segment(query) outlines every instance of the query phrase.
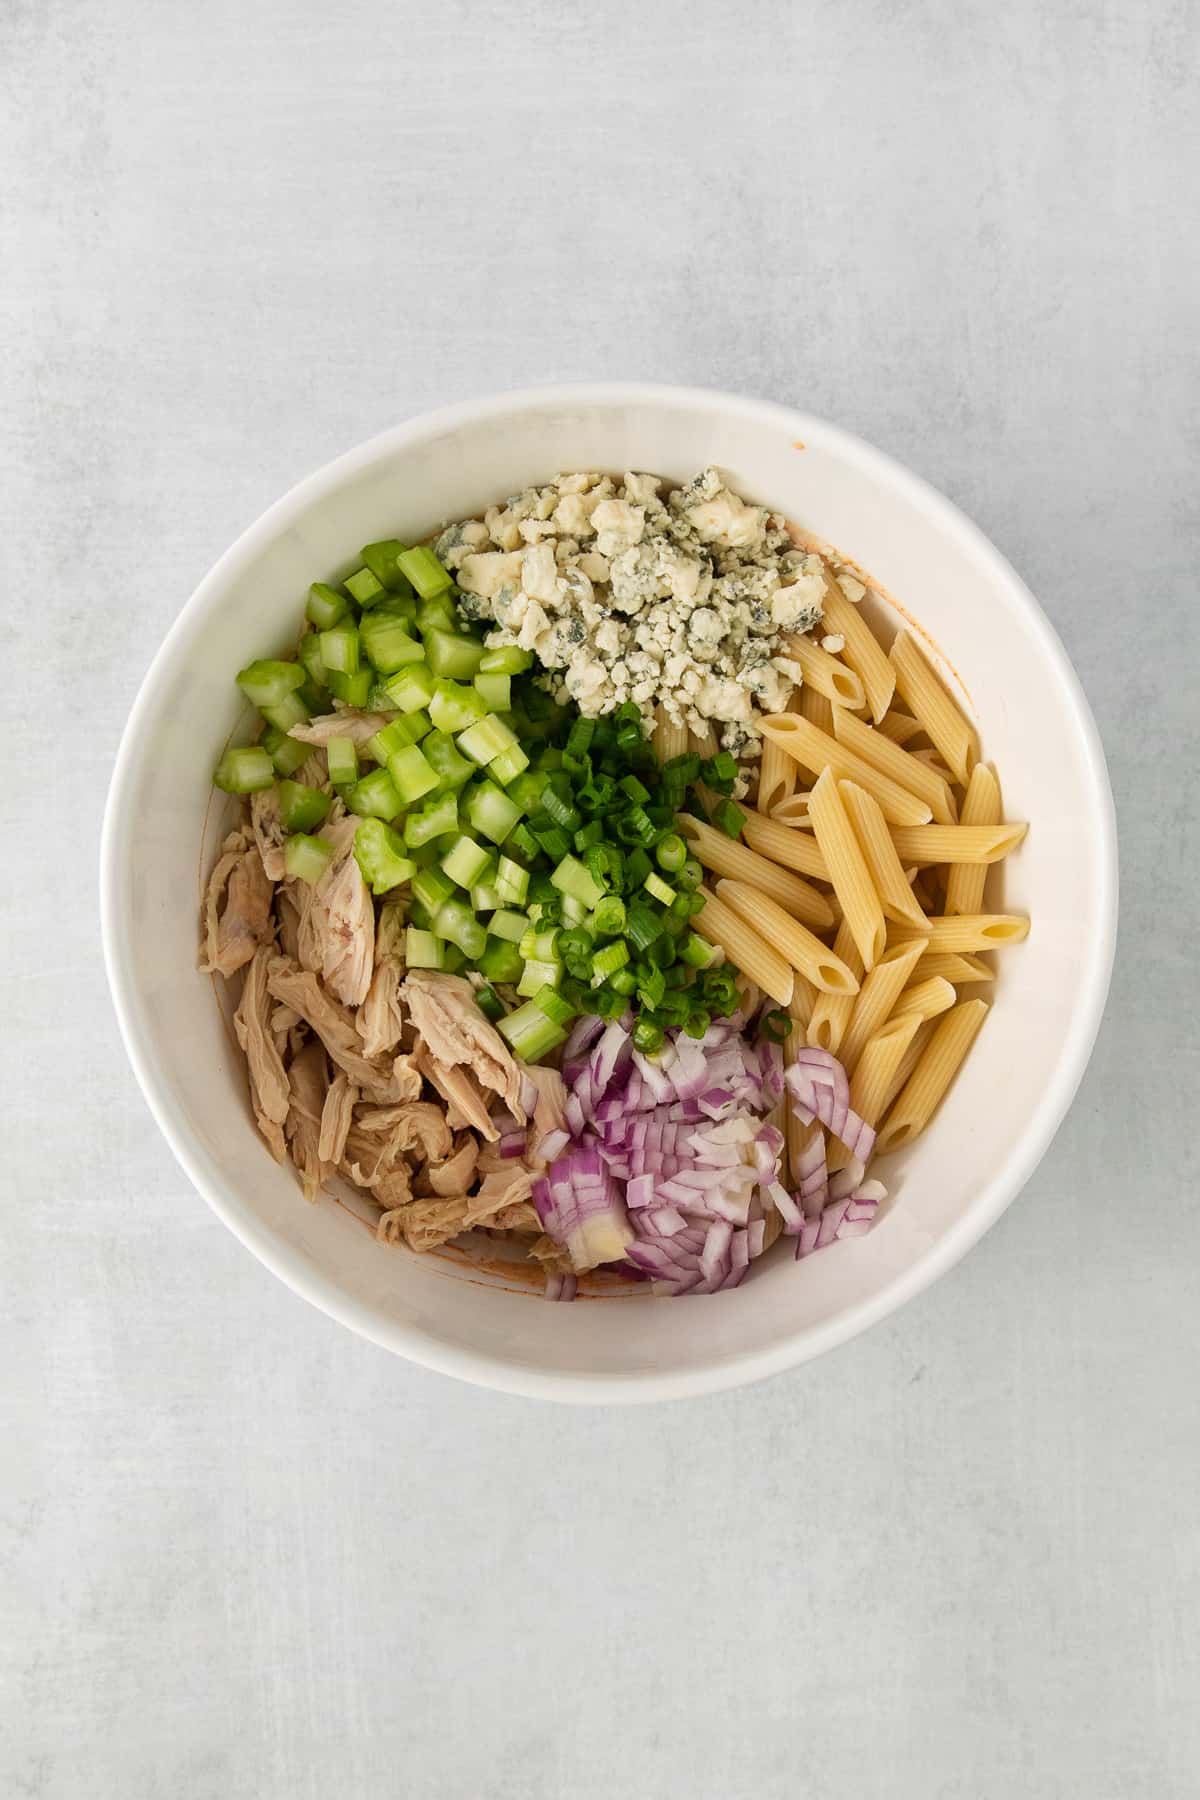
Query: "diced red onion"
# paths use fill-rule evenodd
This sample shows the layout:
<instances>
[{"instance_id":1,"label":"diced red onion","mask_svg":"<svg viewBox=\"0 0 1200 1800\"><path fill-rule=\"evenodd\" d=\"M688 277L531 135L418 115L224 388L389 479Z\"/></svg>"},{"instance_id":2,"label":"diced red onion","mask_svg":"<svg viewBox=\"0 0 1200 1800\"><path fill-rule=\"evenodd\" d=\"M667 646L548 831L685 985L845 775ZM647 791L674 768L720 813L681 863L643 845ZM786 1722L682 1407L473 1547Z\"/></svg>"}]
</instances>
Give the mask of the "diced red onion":
<instances>
[{"instance_id":1,"label":"diced red onion","mask_svg":"<svg viewBox=\"0 0 1200 1800\"><path fill-rule=\"evenodd\" d=\"M841 1141L854 1157L865 1164L869 1159L875 1140L875 1131L850 1108L848 1079L844 1068L830 1053L807 1045L801 1049L787 1071L785 1079L791 1092L794 1109L806 1125L816 1118Z\"/></svg>"},{"instance_id":2,"label":"diced red onion","mask_svg":"<svg viewBox=\"0 0 1200 1800\"><path fill-rule=\"evenodd\" d=\"M575 1274L571 1273L548 1272L546 1276L544 1298L549 1301L567 1302L576 1299L578 1283Z\"/></svg>"}]
</instances>

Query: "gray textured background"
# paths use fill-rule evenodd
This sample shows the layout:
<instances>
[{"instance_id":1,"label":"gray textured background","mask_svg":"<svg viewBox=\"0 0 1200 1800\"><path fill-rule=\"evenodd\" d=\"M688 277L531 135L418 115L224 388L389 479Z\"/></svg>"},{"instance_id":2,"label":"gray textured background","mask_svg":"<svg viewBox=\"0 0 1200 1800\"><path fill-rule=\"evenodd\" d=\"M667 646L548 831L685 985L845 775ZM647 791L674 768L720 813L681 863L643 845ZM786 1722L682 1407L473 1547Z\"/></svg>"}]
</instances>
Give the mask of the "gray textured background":
<instances>
[{"instance_id":1,"label":"gray textured background","mask_svg":"<svg viewBox=\"0 0 1200 1800\"><path fill-rule=\"evenodd\" d=\"M6 606L0 913L5 1094L0 1792L6 1796L211 1799L788 1800L1006 1800L1013 1794L1147 1800L1200 1792L1200 1306L1197 1155L1179 1106L1196 1101L1198 378L1199 9L1183 0L691 5L439 4L1 0L0 535ZM553 1410L453 1385L356 1341L279 1287L212 1219L173 1165L126 1070L99 967L92 875L108 769L135 684L184 596L235 534L300 474L401 416L487 389L573 376L649 377L726 386L797 403L861 431L949 492L997 540L1038 592L1080 669L1107 744L1123 829L1123 940L1106 1027L1074 1112L1026 1194L960 1270L885 1326L822 1363L743 1394L639 1412Z\"/></svg>"}]
</instances>

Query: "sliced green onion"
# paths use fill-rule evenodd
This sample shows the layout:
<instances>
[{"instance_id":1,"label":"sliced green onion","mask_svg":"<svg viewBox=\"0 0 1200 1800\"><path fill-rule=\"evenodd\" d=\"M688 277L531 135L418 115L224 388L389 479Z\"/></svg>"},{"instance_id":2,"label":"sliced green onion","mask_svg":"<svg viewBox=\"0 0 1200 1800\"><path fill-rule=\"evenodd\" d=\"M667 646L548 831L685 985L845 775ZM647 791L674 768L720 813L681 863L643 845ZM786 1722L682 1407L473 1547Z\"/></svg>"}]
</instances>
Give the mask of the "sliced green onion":
<instances>
[{"instance_id":1,"label":"sliced green onion","mask_svg":"<svg viewBox=\"0 0 1200 1800\"><path fill-rule=\"evenodd\" d=\"M434 928L438 935L457 945L471 959L479 957L485 949L487 936L486 931L465 903L453 898L442 903L435 916Z\"/></svg>"},{"instance_id":2,"label":"sliced green onion","mask_svg":"<svg viewBox=\"0 0 1200 1800\"><path fill-rule=\"evenodd\" d=\"M594 984L604 981L629 962L629 952L626 944L621 940L607 946L595 954L592 960L592 977Z\"/></svg>"},{"instance_id":3,"label":"sliced green onion","mask_svg":"<svg viewBox=\"0 0 1200 1800\"><path fill-rule=\"evenodd\" d=\"M439 777L416 744L407 746L389 757L387 770L402 802L407 805L429 792L439 784Z\"/></svg>"},{"instance_id":4,"label":"sliced green onion","mask_svg":"<svg viewBox=\"0 0 1200 1800\"><path fill-rule=\"evenodd\" d=\"M440 867L459 886L469 890L479 879L489 863L489 854L473 839L465 834L458 836L451 847L441 859Z\"/></svg>"},{"instance_id":5,"label":"sliced green onion","mask_svg":"<svg viewBox=\"0 0 1200 1800\"><path fill-rule=\"evenodd\" d=\"M439 970L443 967L444 950L441 942L432 932L409 925L406 930L405 951L405 962L408 968Z\"/></svg>"},{"instance_id":6,"label":"sliced green onion","mask_svg":"<svg viewBox=\"0 0 1200 1800\"><path fill-rule=\"evenodd\" d=\"M644 803L651 798L650 791L635 775L627 775L619 780L618 785L623 792L635 803Z\"/></svg>"},{"instance_id":7,"label":"sliced green onion","mask_svg":"<svg viewBox=\"0 0 1200 1800\"><path fill-rule=\"evenodd\" d=\"M507 847L516 851L521 856L529 860L534 860L539 856L540 847L526 821L522 820L513 830L507 842Z\"/></svg>"},{"instance_id":8,"label":"sliced green onion","mask_svg":"<svg viewBox=\"0 0 1200 1800\"><path fill-rule=\"evenodd\" d=\"M661 1026L648 1019L639 1019L633 1029L633 1043L635 1048L644 1054L653 1054L662 1048L665 1035Z\"/></svg>"},{"instance_id":9,"label":"sliced green onion","mask_svg":"<svg viewBox=\"0 0 1200 1800\"><path fill-rule=\"evenodd\" d=\"M704 871L702 866L697 859L689 855L676 875L677 885L687 892L692 892L700 886L703 880Z\"/></svg>"},{"instance_id":10,"label":"sliced green onion","mask_svg":"<svg viewBox=\"0 0 1200 1800\"><path fill-rule=\"evenodd\" d=\"M591 916L591 928L597 934L603 936L615 935L625 930L627 917L625 903L618 896L604 896L597 904Z\"/></svg>"},{"instance_id":11,"label":"sliced green onion","mask_svg":"<svg viewBox=\"0 0 1200 1800\"><path fill-rule=\"evenodd\" d=\"M505 674L480 672L475 673L473 684L492 712L507 713L511 707L511 678Z\"/></svg>"},{"instance_id":12,"label":"sliced green onion","mask_svg":"<svg viewBox=\"0 0 1200 1800\"><path fill-rule=\"evenodd\" d=\"M506 1039L517 1055L527 1062L534 1062L564 1040L566 1033L563 1027L549 1020L533 998L498 1023L497 1028Z\"/></svg>"},{"instance_id":13,"label":"sliced green onion","mask_svg":"<svg viewBox=\"0 0 1200 1800\"><path fill-rule=\"evenodd\" d=\"M237 683L249 700L260 708L280 703L305 682L304 667L298 663L265 659L253 662L241 670L236 677Z\"/></svg>"},{"instance_id":14,"label":"sliced green onion","mask_svg":"<svg viewBox=\"0 0 1200 1800\"><path fill-rule=\"evenodd\" d=\"M668 760L664 767L664 776L675 785L685 789L699 778L701 767L701 758L696 752L688 752Z\"/></svg>"},{"instance_id":15,"label":"sliced green onion","mask_svg":"<svg viewBox=\"0 0 1200 1800\"><path fill-rule=\"evenodd\" d=\"M324 822L331 805L331 799L318 789L287 779L280 782L279 793L280 818L284 831L290 833L307 833Z\"/></svg>"},{"instance_id":16,"label":"sliced green onion","mask_svg":"<svg viewBox=\"0 0 1200 1800\"><path fill-rule=\"evenodd\" d=\"M368 609L383 597L386 591L383 585L369 568L363 567L346 578L344 584L349 592L362 608Z\"/></svg>"},{"instance_id":17,"label":"sliced green onion","mask_svg":"<svg viewBox=\"0 0 1200 1800\"><path fill-rule=\"evenodd\" d=\"M434 694L429 702L429 710L435 727L446 732L458 732L470 726L486 716L486 704L476 689L445 678L436 680Z\"/></svg>"},{"instance_id":18,"label":"sliced green onion","mask_svg":"<svg viewBox=\"0 0 1200 1800\"><path fill-rule=\"evenodd\" d=\"M646 891L663 905L669 906L676 898L675 890L670 887L660 876L653 872L647 876L643 885Z\"/></svg>"},{"instance_id":19,"label":"sliced green onion","mask_svg":"<svg viewBox=\"0 0 1200 1800\"><path fill-rule=\"evenodd\" d=\"M489 766L489 772L498 781L506 786L529 768L529 758L519 744L515 744L510 748L505 750L493 758Z\"/></svg>"},{"instance_id":20,"label":"sliced green onion","mask_svg":"<svg viewBox=\"0 0 1200 1800\"><path fill-rule=\"evenodd\" d=\"M549 1022L557 1026L565 1025L575 1016L576 1008L556 991L554 985L545 985L532 996L533 1003Z\"/></svg>"},{"instance_id":21,"label":"sliced green onion","mask_svg":"<svg viewBox=\"0 0 1200 1800\"><path fill-rule=\"evenodd\" d=\"M346 803L351 811L362 817L377 817L389 822L398 816L404 807L404 801L387 769L377 768L362 778L349 790Z\"/></svg>"},{"instance_id":22,"label":"sliced green onion","mask_svg":"<svg viewBox=\"0 0 1200 1800\"><path fill-rule=\"evenodd\" d=\"M214 772L213 784L227 793L244 794L264 790L272 786L275 779L275 770L267 750L260 745L227 750L220 760Z\"/></svg>"},{"instance_id":23,"label":"sliced green onion","mask_svg":"<svg viewBox=\"0 0 1200 1800\"><path fill-rule=\"evenodd\" d=\"M542 807L553 823L568 832L574 833L581 825L581 816L578 810L551 785L544 790L542 797Z\"/></svg>"},{"instance_id":24,"label":"sliced green onion","mask_svg":"<svg viewBox=\"0 0 1200 1800\"><path fill-rule=\"evenodd\" d=\"M593 909L604 896L603 890L584 865L572 856L567 855L562 858L551 877L552 885L562 893L570 895L581 902L589 910Z\"/></svg>"},{"instance_id":25,"label":"sliced green onion","mask_svg":"<svg viewBox=\"0 0 1200 1800\"><path fill-rule=\"evenodd\" d=\"M452 576L428 546L419 545L399 553L397 560L398 568L410 582L422 599L430 599L448 589L452 586Z\"/></svg>"},{"instance_id":26,"label":"sliced green onion","mask_svg":"<svg viewBox=\"0 0 1200 1800\"><path fill-rule=\"evenodd\" d=\"M687 861L687 847L682 837L675 833L669 833L656 845L655 858L661 868L668 872L673 873L682 869Z\"/></svg>"},{"instance_id":27,"label":"sliced green onion","mask_svg":"<svg viewBox=\"0 0 1200 1800\"><path fill-rule=\"evenodd\" d=\"M557 862L568 855L572 842L566 833L556 826L548 826L541 828L534 826L532 835L546 855Z\"/></svg>"},{"instance_id":28,"label":"sliced green onion","mask_svg":"<svg viewBox=\"0 0 1200 1800\"><path fill-rule=\"evenodd\" d=\"M524 965L516 943L494 934L488 937L485 947L478 960L479 971L489 980L513 985L520 979Z\"/></svg>"},{"instance_id":29,"label":"sliced green onion","mask_svg":"<svg viewBox=\"0 0 1200 1800\"><path fill-rule=\"evenodd\" d=\"M306 607L306 617L318 632L330 629L346 616L348 609L348 602L345 597L329 584L315 583L311 586Z\"/></svg>"},{"instance_id":30,"label":"sliced green onion","mask_svg":"<svg viewBox=\"0 0 1200 1800\"><path fill-rule=\"evenodd\" d=\"M284 850L285 869L288 876L312 884L320 880L332 858L333 848L324 838L298 833L286 839Z\"/></svg>"},{"instance_id":31,"label":"sliced green onion","mask_svg":"<svg viewBox=\"0 0 1200 1800\"><path fill-rule=\"evenodd\" d=\"M399 560L407 548L397 540L382 540L363 547L361 552L363 563L379 583L390 591L405 594L411 593L411 586L401 568Z\"/></svg>"},{"instance_id":32,"label":"sliced green onion","mask_svg":"<svg viewBox=\"0 0 1200 1800\"><path fill-rule=\"evenodd\" d=\"M642 903L634 901L628 909L627 933L629 941L637 952L645 951L662 937L664 928L661 917Z\"/></svg>"},{"instance_id":33,"label":"sliced green onion","mask_svg":"<svg viewBox=\"0 0 1200 1800\"><path fill-rule=\"evenodd\" d=\"M502 674L510 676L520 674L531 667L534 659L532 653L515 646L510 645L489 649L485 649L479 665L479 674Z\"/></svg>"},{"instance_id":34,"label":"sliced green onion","mask_svg":"<svg viewBox=\"0 0 1200 1800\"><path fill-rule=\"evenodd\" d=\"M721 799L713 810L712 823L729 837L735 839L739 839L745 824L745 815L730 799Z\"/></svg>"},{"instance_id":35,"label":"sliced green onion","mask_svg":"<svg viewBox=\"0 0 1200 1800\"><path fill-rule=\"evenodd\" d=\"M322 659L328 671L352 676L360 670L360 643L358 630L352 623L344 622L320 634L319 640Z\"/></svg>"},{"instance_id":36,"label":"sliced green onion","mask_svg":"<svg viewBox=\"0 0 1200 1800\"><path fill-rule=\"evenodd\" d=\"M267 750L276 773L285 777L294 775L313 753L313 747L287 735L274 726L266 726L260 741L262 747Z\"/></svg>"},{"instance_id":37,"label":"sliced green onion","mask_svg":"<svg viewBox=\"0 0 1200 1800\"><path fill-rule=\"evenodd\" d=\"M416 864L404 854L405 848L402 838L378 817L363 818L355 830L354 855L361 873L376 895L391 891L405 881L410 881L418 872Z\"/></svg>"},{"instance_id":38,"label":"sliced green onion","mask_svg":"<svg viewBox=\"0 0 1200 1800\"><path fill-rule=\"evenodd\" d=\"M580 900L570 895L563 895L560 904L561 914L565 923L572 925L582 925L589 916L589 910Z\"/></svg>"},{"instance_id":39,"label":"sliced green onion","mask_svg":"<svg viewBox=\"0 0 1200 1800\"><path fill-rule=\"evenodd\" d=\"M494 1023L505 1017L505 1007L493 988L488 985L475 991L475 1003L484 1016Z\"/></svg>"},{"instance_id":40,"label":"sliced green onion","mask_svg":"<svg viewBox=\"0 0 1200 1800\"><path fill-rule=\"evenodd\" d=\"M426 664L412 661L405 666L384 685L391 704L403 713L410 713L429 706L435 690L435 678Z\"/></svg>"},{"instance_id":41,"label":"sliced green onion","mask_svg":"<svg viewBox=\"0 0 1200 1800\"><path fill-rule=\"evenodd\" d=\"M516 738L508 726L496 714L488 714L456 736L459 748L481 765L487 765L504 752L518 747Z\"/></svg>"},{"instance_id":42,"label":"sliced green onion","mask_svg":"<svg viewBox=\"0 0 1200 1800\"><path fill-rule=\"evenodd\" d=\"M561 961L558 948L561 932L557 926L544 929L530 929L522 938L519 945L520 954L525 960Z\"/></svg>"},{"instance_id":43,"label":"sliced green onion","mask_svg":"<svg viewBox=\"0 0 1200 1800\"><path fill-rule=\"evenodd\" d=\"M637 976L634 970L627 965L614 973L609 980L610 987L616 992L623 996L632 995L637 989Z\"/></svg>"},{"instance_id":44,"label":"sliced green onion","mask_svg":"<svg viewBox=\"0 0 1200 1800\"><path fill-rule=\"evenodd\" d=\"M426 653L421 642L407 631L405 621L377 612L365 616L360 626L362 650L374 667L384 674L391 675L405 666L423 662Z\"/></svg>"}]
</instances>

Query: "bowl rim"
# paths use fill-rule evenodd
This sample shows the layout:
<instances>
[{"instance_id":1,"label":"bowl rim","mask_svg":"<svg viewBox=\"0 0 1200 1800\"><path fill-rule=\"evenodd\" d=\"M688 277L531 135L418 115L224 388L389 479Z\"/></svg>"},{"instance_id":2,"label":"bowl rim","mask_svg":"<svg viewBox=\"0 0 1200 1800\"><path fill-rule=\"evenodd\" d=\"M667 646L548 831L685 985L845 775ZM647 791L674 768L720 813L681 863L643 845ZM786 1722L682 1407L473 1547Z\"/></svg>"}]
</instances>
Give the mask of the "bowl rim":
<instances>
[{"instance_id":1,"label":"bowl rim","mask_svg":"<svg viewBox=\"0 0 1200 1800\"><path fill-rule=\"evenodd\" d=\"M138 1084L175 1158L203 1198L250 1251L297 1294L366 1339L440 1373L520 1396L579 1403L650 1402L723 1391L783 1372L844 1343L903 1306L955 1265L998 1219L1030 1179L1066 1116L1090 1059L1107 999L1115 949L1118 906L1118 860L1115 809L1101 739L1078 677L1054 628L1021 578L989 538L949 499L895 459L844 428L779 403L706 388L661 383L583 382L521 388L425 412L374 435L297 482L245 529L199 582L173 622L139 686L115 758L101 832L99 874L102 951L119 1029ZM766 1348L724 1355L695 1370L612 1374L543 1370L444 1340L422 1326L380 1320L367 1306L350 1298L331 1278L300 1262L262 1224L256 1228L230 1201L230 1184L188 1128L160 1071L135 998L135 982L120 919L122 855L133 825L133 789L144 720L159 680L216 596L286 523L367 465L439 433L471 427L499 416L551 408L576 408L597 403L612 407L680 405L781 430L808 444L825 443L927 515L936 529L986 564L1025 621L1056 677L1085 762L1089 837L1094 847L1098 926L1085 946L1078 991L1053 1077L999 1170L949 1230L878 1293L819 1324L801 1329Z\"/></svg>"}]
</instances>

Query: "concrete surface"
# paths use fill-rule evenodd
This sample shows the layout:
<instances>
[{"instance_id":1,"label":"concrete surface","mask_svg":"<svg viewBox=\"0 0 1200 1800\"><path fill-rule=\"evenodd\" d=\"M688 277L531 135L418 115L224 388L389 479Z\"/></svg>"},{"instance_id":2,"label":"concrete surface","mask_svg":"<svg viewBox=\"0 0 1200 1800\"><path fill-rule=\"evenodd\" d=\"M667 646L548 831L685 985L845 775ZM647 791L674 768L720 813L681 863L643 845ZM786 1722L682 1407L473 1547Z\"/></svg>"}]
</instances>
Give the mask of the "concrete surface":
<instances>
[{"instance_id":1,"label":"concrete surface","mask_svg":"<svg viewBox=\"0 0 1200 1800\"><path fill-rule=\"evenodd\" d=\"M910 1800L1165 1800L1200 1793L1200 1228L1195 1137L1182 1109L1196 1104L1198 438L1200 73L1194 0L787 5L360 4L13 0L0 8L3 245L0 440L6 665L3 799L4 1383L0 1794L41 1799L604 1800ZM1078 664L1110 753L1124 841L1123 941L1104 1035L1073 1113L1029 1190L961 1269L888 1325L818 1365L744 1394L636 1413L551 1410L438 1380L351 1338L272 1281L191 1194L147 1115L118 1044L99 960L93 896L98 825L112 755L136 682L184 596L233 536L296 477L398 417L483 390L571 376L652 377L725 386L796 402L862 432L948 491L997 540L1038 592Z\"/></svg>"}]
</instances>

